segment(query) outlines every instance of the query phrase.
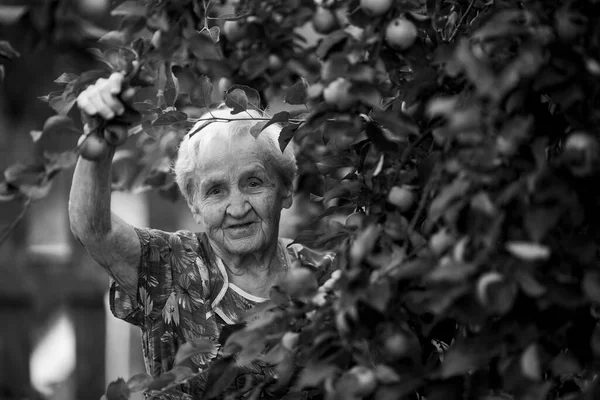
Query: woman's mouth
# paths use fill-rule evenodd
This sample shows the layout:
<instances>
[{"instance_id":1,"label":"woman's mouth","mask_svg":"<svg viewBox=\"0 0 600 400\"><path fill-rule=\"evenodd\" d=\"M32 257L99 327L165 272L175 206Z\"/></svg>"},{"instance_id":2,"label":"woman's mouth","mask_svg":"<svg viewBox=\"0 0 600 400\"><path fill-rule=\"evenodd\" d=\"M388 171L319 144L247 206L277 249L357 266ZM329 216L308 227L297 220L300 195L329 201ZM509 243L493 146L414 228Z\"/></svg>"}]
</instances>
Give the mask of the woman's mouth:
<instances>
[{"instance_id":1,"label":"woman's mouth","mask_svg":"<svg viewBox=\"0 0 600 400\"><path fill-rule=\"evenodd\" d=\"M234 236L238 236L240 237L245 236L251 233L254 223L255 222L250 222L246 223L238 224L233 224L229 225L226 229Z\"/></svg>"}]
</instances>

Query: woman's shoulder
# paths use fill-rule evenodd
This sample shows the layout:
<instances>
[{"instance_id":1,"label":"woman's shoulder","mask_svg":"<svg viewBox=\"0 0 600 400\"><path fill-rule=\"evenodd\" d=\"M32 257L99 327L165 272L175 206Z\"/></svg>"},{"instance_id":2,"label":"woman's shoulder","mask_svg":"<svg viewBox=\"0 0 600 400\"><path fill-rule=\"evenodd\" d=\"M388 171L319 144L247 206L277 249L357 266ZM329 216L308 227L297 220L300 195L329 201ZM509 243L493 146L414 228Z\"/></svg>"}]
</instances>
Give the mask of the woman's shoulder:
<instances>
[{"instance_id":1,"label":"woman's shoulder","mask_svg":"<svg viewBox=\"0 0 600 400\"><path fill-rule=\"evenodd\" d=\"M136 228L135 229L138 235L142 249L142 256L147 262L154 263L165 263L176 270L182 271L187 269L191 265L195 264L201 269L207 268L210 263L211 252L207 248L207 244L204 232L194 232L187 230L179 230L171 232L152 228Z\"/></svg>"}]
</instances>

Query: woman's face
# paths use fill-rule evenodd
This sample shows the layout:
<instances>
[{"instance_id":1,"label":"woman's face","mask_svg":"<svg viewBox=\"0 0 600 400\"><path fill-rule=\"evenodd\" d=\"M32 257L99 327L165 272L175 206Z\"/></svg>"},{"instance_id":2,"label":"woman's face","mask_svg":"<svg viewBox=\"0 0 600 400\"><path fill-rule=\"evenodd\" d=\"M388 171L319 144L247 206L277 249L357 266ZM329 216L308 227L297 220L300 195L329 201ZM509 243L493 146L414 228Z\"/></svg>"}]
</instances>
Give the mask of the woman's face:
<instances>
[{"instance_id":1,"label":"woman's face","mask_svg":"<svg viewBox=\"0 0 600 400\"><path fill-rule=\"evenodd\" d=\"M291 206L291 190L285 190L274 168L260 157L260 148L263 143L246 133L231 139L215 137L208 139L199 152L199 166L197 174L199 184L195 204L191 205L197 222L202 225L212 242L223 252L238 255L243 255L264 250L277 241L281 209Z\"/></svg>"}]
</instances>

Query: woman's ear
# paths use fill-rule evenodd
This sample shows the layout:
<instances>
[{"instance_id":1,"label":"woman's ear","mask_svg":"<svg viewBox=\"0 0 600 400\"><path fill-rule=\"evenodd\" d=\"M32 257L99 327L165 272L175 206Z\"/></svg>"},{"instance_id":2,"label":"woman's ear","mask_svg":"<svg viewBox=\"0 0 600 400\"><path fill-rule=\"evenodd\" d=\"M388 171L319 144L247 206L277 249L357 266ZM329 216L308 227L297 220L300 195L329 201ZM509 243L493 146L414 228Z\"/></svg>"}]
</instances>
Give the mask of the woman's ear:
<instances>
[{"instance_id":1,"label":"woman's ear","mask_svg":"<svg viewBox=\"0 0 600 400\"><path fill-rule=\"evenodd\" d=\"M189 208L192 213L194 219L196 223L200 224L201 222L200 212L199 207L192 202L191 199L188 199L187 203Z\"/></svg>"},{"instance_id":2,"label":"woman's ear","mask_svg":"<svg viewBox=\"0 0 600 400\"><path fill-rule=\"evenodd\" d=\"M282 208L288 209L292 206L293 202L293 191L292 187L287 187L287 186L283 188L282 193Z\"/></svg>"}]
</instances>

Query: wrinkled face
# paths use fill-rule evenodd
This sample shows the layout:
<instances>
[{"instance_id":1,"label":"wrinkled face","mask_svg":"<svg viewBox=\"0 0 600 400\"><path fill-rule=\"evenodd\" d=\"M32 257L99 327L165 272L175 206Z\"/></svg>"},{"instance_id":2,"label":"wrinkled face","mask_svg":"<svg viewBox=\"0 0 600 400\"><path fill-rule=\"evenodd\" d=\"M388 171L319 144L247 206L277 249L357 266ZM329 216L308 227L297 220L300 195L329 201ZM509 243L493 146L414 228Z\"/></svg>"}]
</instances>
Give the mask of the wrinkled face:
<instances>
[{"instance_id":1,"label":"wrinkled face","mask_svg":"<svg viewBox=\"0 0 600 400\"><path fill-rule=\"evenodd\" d=\"M284 189L273 166L267 164L260 155L260 146L264 144L246 133L228 140L217 137L211 138L203 145L199 155L199 167L197 171L198 189L194 204L190 204L197 222L201 224L213 244L223 252L239 255L247 254L263 250L277 241L281 209L291 205L291 191Z\"/></svg>"}]
</instances>

